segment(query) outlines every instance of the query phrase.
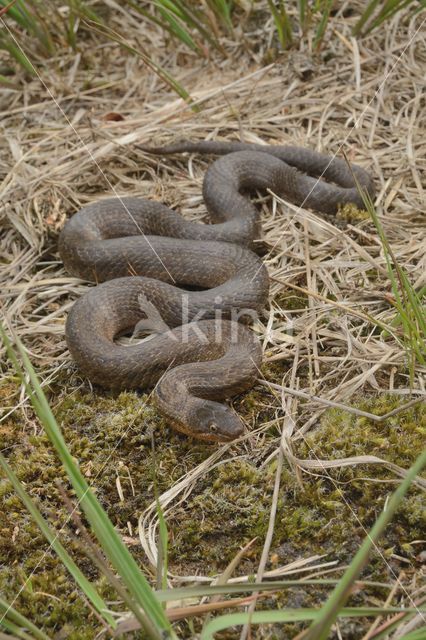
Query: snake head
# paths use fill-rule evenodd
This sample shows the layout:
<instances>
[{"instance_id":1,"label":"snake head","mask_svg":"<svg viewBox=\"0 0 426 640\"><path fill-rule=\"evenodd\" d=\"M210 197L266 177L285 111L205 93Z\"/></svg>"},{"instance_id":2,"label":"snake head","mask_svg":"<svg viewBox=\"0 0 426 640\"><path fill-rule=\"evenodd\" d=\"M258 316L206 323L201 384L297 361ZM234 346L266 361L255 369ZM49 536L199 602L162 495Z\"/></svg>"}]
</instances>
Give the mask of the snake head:
<instances>
[{"instance_id":1,"label":"snake head","mask_svg":"<svg viewBox=\"0 0 426 640\"><path fill-rule=\"evenodd\" d=\"M190 437L209 442L222 442L231 441L243 435L245 428L244 424L234 411L226 405L204 399L191 395L184 395L182 388L173 397L170 393L170 389L166 389L169 393L165 393L164 384L171 377L166 375L157 386L154 393L155 403L166 418L171 427Z\"/></svg>"},{"instance_id":2,"label":"snake head","mask_svg":"<svg viewBox=\"0 0 426 640\"><path fill-rule=\"evenodd\" d=\"M198 439L213 442L221 442L234 440L242 435L245 429L242 420L227 406L216 402L205 400L201 400L192 410L188 420L188 425L190 428L187 433Z\"/></svg>"}]
</instances>

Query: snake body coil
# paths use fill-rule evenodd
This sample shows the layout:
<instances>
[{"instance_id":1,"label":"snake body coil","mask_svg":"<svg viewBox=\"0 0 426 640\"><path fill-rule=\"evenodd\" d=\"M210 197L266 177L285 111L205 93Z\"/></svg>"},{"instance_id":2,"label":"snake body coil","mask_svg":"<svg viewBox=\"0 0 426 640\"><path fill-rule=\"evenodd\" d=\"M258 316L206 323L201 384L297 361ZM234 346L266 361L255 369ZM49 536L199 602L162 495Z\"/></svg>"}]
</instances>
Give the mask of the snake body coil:
<instances>
[{"instance_id":1,"label":"snake body coil","mask_svg":"<svg viewBox=\"0 0 426 640\"><path fill-rule=\"evenodd\" d=\"M204 179L203 195L213 225L206 225L185 220L164 205L139 198L112 198L88 205L72 217L62 229L59 244L60 255L69 272L82 278L102 283L88 291L72 308L66 324L66 339L71 353L80 368L92 381L111 388L154 387L156 403L175 428L197 438L212 441L235 439L244 432L243 422L231 409L218 401L246 390L254 384L261 361L261 346L246 324L236 321L253 315L264 307L268 297L268 275L260 259L250 249L259 232L257 209L240 191L268 188L296 203L333 214L339 203L352 202L362 207L362 201L355 187L354 175L361 186L373 196L374 188L370 175L354 165L351 172L343 161L301 148L213 142L181 143L157 149L143 147L147 152L161 154L189 152L225 154L210 166ZM156 309L169 329L147 341L124 347L114 342L115 337L141 323L150 326L149 308ZM323 175L329 182L318 180Z\"/></svg>"}]
</instances>

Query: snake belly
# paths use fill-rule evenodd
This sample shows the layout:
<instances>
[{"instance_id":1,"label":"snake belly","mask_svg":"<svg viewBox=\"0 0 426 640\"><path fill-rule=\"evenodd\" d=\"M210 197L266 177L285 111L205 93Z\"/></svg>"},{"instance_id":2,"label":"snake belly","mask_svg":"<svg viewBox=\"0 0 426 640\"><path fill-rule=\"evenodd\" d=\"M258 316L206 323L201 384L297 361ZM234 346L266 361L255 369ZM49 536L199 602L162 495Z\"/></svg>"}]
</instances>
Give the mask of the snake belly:
<instances>
[{"instance_id":1,"label":"snake belly","mask_svg":"<svg viewBox=\"0 0 426 640\"><path fill-rule=\"evenodd\" d=\"M142 147L146 152L157 154L192 152L223 155L208 168L203 184L203 195L212 225L184 220L178 213L157 202L133 197L104 199L82 208L65 225L59 237L59 252L66 268L71 274L100 284L92 288L75 303L66 320L66 340L73 359L88 378L101 386L116 389L154 387L155 402L172 427L190 436L207 441L233 440L244 433L244 424L234 411L222 401L254 386L262 359L261 345L247 324L266 305L269 289L268 274L261 260L251 249L259 234L258 211L244 192L268 188L298 204L333 214L340 203L351 202L362 207L362 200L356 188L356 180L371 196L375 193L372 179L366 171L354 165L350 168L341 160L296 147L263 146L234 143L183 141L163 148ZM163 323L161 333L141 343L122 346L115 341L116 337L140 324L150 328L150 310L155 309Z\"/></svg>"}]
</instances>

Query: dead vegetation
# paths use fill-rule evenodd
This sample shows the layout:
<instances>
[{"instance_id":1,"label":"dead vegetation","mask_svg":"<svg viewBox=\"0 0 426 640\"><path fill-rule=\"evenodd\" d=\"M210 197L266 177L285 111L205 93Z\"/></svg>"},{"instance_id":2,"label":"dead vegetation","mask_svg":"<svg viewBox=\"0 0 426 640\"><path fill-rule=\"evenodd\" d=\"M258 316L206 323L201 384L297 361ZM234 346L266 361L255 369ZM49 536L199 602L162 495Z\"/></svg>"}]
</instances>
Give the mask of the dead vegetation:
<instances>
[{"instance_id":1,"label":"dead vegetation","mask_svg":"<svg viewBox=\"0 0 426 640\"><path fill-rule=\"evenodd\" d=\"M226 60L201 61L178 46L165 50L152 27L145 35L140 24L119 13L117 28L133 43L146 36L153 53L188 90L199 110L189 107L128 53L91 35L78 54L71 53L38 67L40 75L17 88L4 90L0 96L0 194L2 233L0 260L1 305L6 324L22 338L50 396L53 406L63 397L89 385L75 374L64 340L64 321L73 302L89 285L69 276L63 269L56 250L57 236L66 218L88 202L107 195L136 195L163 201L192 219L206 219L201 193L202 179L209 159L196 157L151 158L136 149L137 143L160 143L178 139L239 139L249 142L290 143L342 155L370 170L376 178L378 214L399 265L405 269L416 291L425 285L425 237L424 233L426 153L424 75L426 56L421 14L404 27L399 14L382 30L359 42L350 37L348 20L342 19L325 53L313 57L308 49L281 54L274 63L264 64L272 43L260 44L257 53L232 50ZM328 475L328 461L317 454L306 463L296 451L330 405L357 414L359 402L387 394L401 398L393 416L421 401L425 394L424 369L417 365L411 385L406 352L395 327L392 335L384 336L382 325L390 326L395 313L382 245L371 221L357 212L342 212L335 221L266 195L260 201L263 217L262 251L271 277L271 301L262 323L255 327L265 347L265 364L253 403L245 413L249 430L241 442L212 450L192 467L188 457L182 477L166 489L160 499L170 520L218 463L229 465L242 460L263 470L274 459L277 463L269 526L261 543L265 552L252 559L259 576L266 575L282 468L289 465L301 485L305 479L302 469ZM145 496L132 515L140 515L139 542L153 566L157 560L158 517L154 504ZM19 406L23 432L35 430L25 394L5 393L3 421ZM197 576L188 575L179 561L179 575L170 567L174 583L211 580L200 559ZM2 387L7 390L11 374L4 362ZM272 575L285 575L288 570L284 562ZM332 466L361 462L353 457ZM385 445L380 459L391 459ZM370 477L378 466L370 466Z\"/></svg>"}]
</instances>

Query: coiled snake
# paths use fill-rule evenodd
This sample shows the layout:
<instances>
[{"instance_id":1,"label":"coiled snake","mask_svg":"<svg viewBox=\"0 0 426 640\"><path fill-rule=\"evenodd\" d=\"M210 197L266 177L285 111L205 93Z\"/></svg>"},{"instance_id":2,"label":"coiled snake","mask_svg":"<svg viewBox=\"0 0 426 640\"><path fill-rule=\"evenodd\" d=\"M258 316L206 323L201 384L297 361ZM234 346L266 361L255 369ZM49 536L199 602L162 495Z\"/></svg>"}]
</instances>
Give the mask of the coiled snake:
<instances>
[{"instance_id":1,"label":"coiled snake","mask_svg":"<svg viewBox=\"0 0 426 640\"><path fill-rule=\"evenodd\" d=\"M231 440L243 434L244 424L231 408L219 402L251 387L256 379L262 356L260 344L246 323L235 320L246 319L263 308L268 299L268 274L259 257L250 250L259 233L257 209L241 191L269 188L293 202L323 212L334 213L339 203L350 202L362 207L362 200L355 187L355 180L373 196L374 190L372 179L366 171L354 165L350 170L344 161L298 147L253 145L241 143L195 142L184 141L164 148L140 147L148 152L163 155L187 151L223 155L208 168L203 185L203 197L213 225L184 220L180 215L159 203L133 197L105 199L84 207L67 222L60 235L59 251L67 270L74 275L102 284L92 288L73 305L66 324L66 340L73 359L90 380L103 386L114 388L142 388L155 386L154 396L158 407L174 428L194 437L209 441ZM114 338L137 325L150 328L150 309L155 309L169 329L141 343L128 346L117 344Z\"/></svg>"}]
</instances>

